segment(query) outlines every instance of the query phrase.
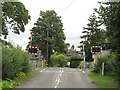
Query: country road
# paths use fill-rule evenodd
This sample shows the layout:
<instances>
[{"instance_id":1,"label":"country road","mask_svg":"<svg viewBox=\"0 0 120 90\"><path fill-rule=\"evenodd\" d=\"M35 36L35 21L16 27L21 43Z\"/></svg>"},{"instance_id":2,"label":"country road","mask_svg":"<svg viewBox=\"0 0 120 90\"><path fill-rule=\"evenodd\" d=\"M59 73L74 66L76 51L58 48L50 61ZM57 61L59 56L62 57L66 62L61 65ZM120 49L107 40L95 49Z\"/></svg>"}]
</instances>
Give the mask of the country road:
<instances>
[{"instance_id":1,"label":"country road","mask_svg":"<svg viewBox=\"0 0 120 90\"><path fill-rule=\"evenodd\" d=\"M96 87L88 77L86 73L86 72L83 71L79 69L73 68L68 68L64 67L66 68L54 68L36 69L36 75L35 73L34 77L31 78L23 83L19 86L16 88L96 88Z\"/></svg>"}]
</instances>

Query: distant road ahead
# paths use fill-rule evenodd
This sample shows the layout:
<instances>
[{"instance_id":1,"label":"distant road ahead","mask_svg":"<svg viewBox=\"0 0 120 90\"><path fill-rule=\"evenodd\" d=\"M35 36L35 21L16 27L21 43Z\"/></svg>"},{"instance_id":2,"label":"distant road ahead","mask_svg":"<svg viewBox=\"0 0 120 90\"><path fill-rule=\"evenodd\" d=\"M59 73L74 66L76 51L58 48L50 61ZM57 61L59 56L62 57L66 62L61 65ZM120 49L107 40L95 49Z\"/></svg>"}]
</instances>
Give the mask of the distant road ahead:
<instances>
[{"instance_id":1,"label":"distant road ahead","mask_svg":"<svg viewBox=\"0 0 120 90\"><path fill-rule=\"evenodd\" d=\"M43 69L38 69L36 70L37 74L36 75L19 86L18 88L96 88L96 87L87 76L87 74L83 71L78 69L72 68L47 68Z\"/></svg>"}]
</instances>

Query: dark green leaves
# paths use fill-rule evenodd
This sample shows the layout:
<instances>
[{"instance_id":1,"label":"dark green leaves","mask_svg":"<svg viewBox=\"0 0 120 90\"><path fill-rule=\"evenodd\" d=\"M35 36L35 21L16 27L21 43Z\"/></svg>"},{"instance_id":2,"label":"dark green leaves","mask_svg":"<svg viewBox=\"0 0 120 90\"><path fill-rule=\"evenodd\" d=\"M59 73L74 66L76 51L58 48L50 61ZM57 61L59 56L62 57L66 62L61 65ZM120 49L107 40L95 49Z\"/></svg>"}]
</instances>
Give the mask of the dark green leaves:
<instances>
[{"instance_id":1,"label":"dark green leaves","mask_svg":"<svg viewBox=\"0 0 120 90\"><path fill-rule=\"evenodd\" d=\"M45 11L40 11L40 15L37 21L34 25L35 25L31 30L33 34L33 38L32 41L33 45L38 45L40 48L45 58L46 56L46 52L47 42L48 40L48 45L49 53L51 54L54 52L52 51L57 52L61 52L61 53L65 52L67 47L66 48L65 40L66 38L63 31L63 25L60 19L60 16L57 16L57 13L53 10L46 10L48 11L43 12Z\"/></svg>"},{"instance_id":2,"label":"dark green leaves","mask_svg":"<svg viewBox=\"0 0 120 90\"><path fill-rule=\"evenodd\" d=\"M25 31L25 27L24 27L28 22L29 18L30 20L30 15L28 14L28 10L26 10L24 5L20 2L4 2L2 5L2 15L3 13L2 20L2 34L6 37L4 37L5 39L8 34L9 34L9 30L12 29L13 32L17 34L20 34L20 31L23 32Z\"/></svg>"}]
</instances>

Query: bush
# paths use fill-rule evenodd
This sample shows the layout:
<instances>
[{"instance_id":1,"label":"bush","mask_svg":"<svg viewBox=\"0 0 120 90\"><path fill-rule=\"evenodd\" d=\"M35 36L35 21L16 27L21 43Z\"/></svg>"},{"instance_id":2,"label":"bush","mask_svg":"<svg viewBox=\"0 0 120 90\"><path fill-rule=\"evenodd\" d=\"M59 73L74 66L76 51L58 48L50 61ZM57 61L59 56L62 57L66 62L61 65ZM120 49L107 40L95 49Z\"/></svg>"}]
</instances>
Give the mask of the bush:
<instances>
[{"instance_id":1,"label":"bush","mask_svg":"<svg viewBox=\"0 0 120 90\"><path fill-rule=\"evenodd\" d=\"M2 90L6 89L7 90L8 90L13 87L14 83L12 80L10 81L2 81L2 88L1 86Z\"/></svg>"},{"instance_id":2,"label":"bush","mask_svg":"<svg viewBox=\"0 0 120 90\"><path fill-rule=\"evenodd\" d=\"M2 79L4 79L4 80L8 78L10 79L14 79L17 75L17 74L21 72L26 73L28 73L30 69L29 60L29 54L28 53L23 51L18 47L14 48L16 47L9 47L3 46L2 51Z\"/></svg>"},{"instance_id":3,"label":"bush","mask_svg":"<svg viewBox=\"0 0 120 90\"><path fill-rule=\"evenodd\" d=\"M9 79L3 80L2 81L2 86L0 90L11 90L11 88L13 88L19 85L21 84L19 83L21 83L25 80L29 78L29 77L33 75L33 72L31 70L30 72L25 74L26 73L20 72L19 72L14 80Z\"/></svg>"},{"instance_id":4,"label":"bush","mask_svg":"<svg viewBox=\"0 0 120 90\"><path fill-rule=\"evenodd\" d=\"M84 62L82 60L79 64L78 68L83 68L84 64Z\"/></svg>"},{"instance_id":5,"label":"bush","mask_svg":"<svg viewBox=\"0 0 120 90\"><path fill-rule=\"evenodd\" d=\"M66 66L67 62L68 61L66 56L63 54L55 54L51 55L51 66L58 66L62 67Z\"/></svg>"},{"instance_id":6,"label":"bush","mask_svg":"<svg viewBox=\"0 0 120 90\"><path fill-rule=\"evenodd\" d=\"M118 66L117 65L117 54L115 53L110 54L112 55L97 55L97 64L95 64L94 71L94 72L99 73L101 73L102 68L102 64L104 61L104 66L105 70L104 68L104 73L108 75L113 75L113 76L117 75Z\"/></svg>"}]
</instances>

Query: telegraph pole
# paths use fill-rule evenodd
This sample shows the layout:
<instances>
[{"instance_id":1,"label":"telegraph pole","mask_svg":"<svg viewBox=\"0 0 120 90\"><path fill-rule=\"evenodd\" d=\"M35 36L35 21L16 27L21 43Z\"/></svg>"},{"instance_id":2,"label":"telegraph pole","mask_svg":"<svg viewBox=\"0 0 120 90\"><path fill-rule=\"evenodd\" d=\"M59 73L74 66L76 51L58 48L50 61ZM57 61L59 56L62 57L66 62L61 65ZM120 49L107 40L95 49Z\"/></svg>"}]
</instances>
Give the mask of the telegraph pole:
<instances>
[{"instance_id":1,"label":"telegraph pole","mask_svg":"<svg viewBox=\"0 0 120 90\"><path fill-rule=\"evenodd\" d=\"M47 38L46 51L47 51L46 55L47 53L46 57L47 65L49 65L49 64L48 55L49 57L48 48L49 50L48 45L49 47L48 41L49 33L47 28Z\"/></svg>"}]
</instances>

